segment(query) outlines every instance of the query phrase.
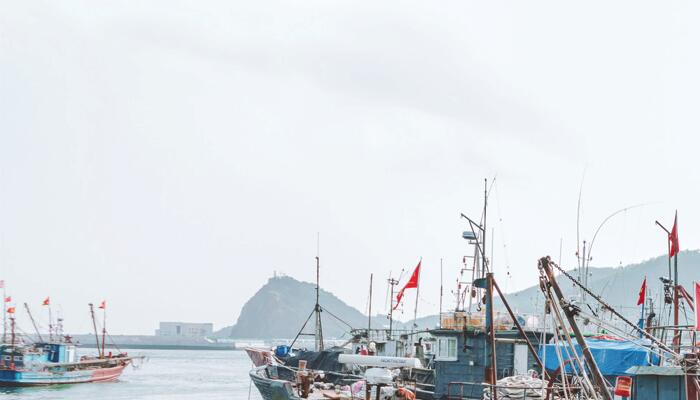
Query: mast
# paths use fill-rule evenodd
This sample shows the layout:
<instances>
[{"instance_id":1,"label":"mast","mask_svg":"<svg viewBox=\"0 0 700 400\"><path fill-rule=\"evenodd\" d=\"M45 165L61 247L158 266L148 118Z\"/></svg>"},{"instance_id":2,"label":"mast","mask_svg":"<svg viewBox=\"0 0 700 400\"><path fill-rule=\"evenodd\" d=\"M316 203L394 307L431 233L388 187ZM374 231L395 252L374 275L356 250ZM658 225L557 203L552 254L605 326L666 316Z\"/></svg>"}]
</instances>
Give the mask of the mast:
<instances>
[{"instance_id":1,"label":"mast","mask_svg":"<svg viewBox=\"0 0 700 400\"><path fill-rule=\"evenodd\" d=\"M11 343L12 347L14 347L16 342L15 325L15 318L13 315L11 318L10 316L11 324Z\"/></svg>"},{"instance_id":2,"label":"mast","mask_svg":"<svg viewBox=\"0 0 700 400\"><path fill-rule=\"evenodd\" d=\"M443 291L443 260L441 257L440 262L440 290L439 311L439 327L442 328L442 311Z\"/></svg>"},{"instance_id":3,"label":"mast","mask_svg":"<svg viewBox=\"0 0 700 400\"><path fill-rule=\"evenodd\" d=\"M679 323L679 292L678 269L678 253L676 250L674 257L674 291L673 295L674 315L674 334L673 343L677 352L680 352L681 338L681 333L678 329Z\"/></svg>"},{"instance_id":4,"label":"mast","mask_svg":"<svg viewBox=\"0 0 700 400\"><path fill-rule=\"evenodd\" d=\"M488 182L487 178L484 178L484 197L483 218L483 222L482 231L483 235L482 242L482 252L483 258L482 262L483 274L479 277L484 277L484 275L488 269L488 262L485 256L486 248L486 240L487 232L486 227L487 213L488 191Z\"/></svg>"},{"instance_id":5,"label":"mast","mask_svg":"<svg viewBox=\"0 0 700 400\"><path fill-rule=\"evenodd\" d=\"M53 324L51 307L50 302L46 305L48 306L49 324L49 342L53 342Z\"/></svg>"},{"instance_id":6,"label":"mast","mask_svg":"<svg viewBox=\"0 0 700 400\"><path fill-rule=\"evenodd\" d=\"M681 346L681 331L678 330L679 322L679 290L678 265L678 256L679 250L678 246L677 225L677 211L676 211L673 228L671 233L672 247L674 255L674 266L673 270L674 276L674 294L673 298L674 304L674 327L675 325L673 343L677 352L680 352Z\"/></svg>"},{"instance_id":7,"label":"mast","mask_svg":"<svg viewBox=\"0 0 700 400\"><path fill-rule=\"evenodd\" d=\"M32 315L29 307L27 303L25 301L24 306L26 311L28 315L36 333L38 337L40 342L44 342L42 337L35 321L35 320Z\"/></svg>"},{"instance_id":8,"label":"mast","mask_svg":"<svg viewBox=\"0 0 700 400\"><path fill-rule=\"evenodd\" d=\"M583 243L583 257L582 255L583 262L583 266L580 279L584 286L587 286L587 277L588 273L587 272L586 251L586 240L584 240ZM586 295L585 291L582 290L581 294L582 298L582 301L585 301L585 297Z\"/></svg>"},{"instance_id":9,"label":"mast","mask_svg":"<svg viewBox=\"0 0 700 400\"><path fill-rule=\"evenodd\" d=\"M494 285L493 272L486 273L486 328L488 332L489 344L486 349L487 353L486 361L488 363L486 367L485 374L488 380L491 385L492 399L497 400L497 366L496 343L496 333L493 309L493 291Z\"/></svg>"},{"instance_id":10,"label":"mast","mask_svg":"<svg viewBox=\"0 0 700 400\"><path fill-rule=\"evenodd\" d=\"M101 348L98 331L97 329L94 310L94 307L92 303L89 303L90 312L93 324L94 332L96 340L97 349L99 354L99 358L103 357L101 350Z\"/></svg>"},{"instance_id":11,"label":"mast","mask_svg":"<svg viewBox=\"0 0 700 400\"><path fill-rule=\"evenodd\" d=\"M370 338L371 325L372 315L372 300L373 278L373 273L371 273L370 276L369 296L368 313L368 342Z\"/></svg>"},{"instance_id":12,"label":"mast","mask_svg":"<svg viewBox=\"0 0 700 400\"><path fill-rule=\"evenodd\" d=\"M0 282L2 283L3 293L3 338L2 343L6 343L7 341L7 306L6 301L7 297L6 292L4 280Z\"/></svg>"},{"instance_id":13,"label":"mast","mask_svg":"<svg viewBox=\"0 0 700 400\"><path fill-rule=\"evenodd\" d=\"M56 326L56 334L58 338L59 341L62 341L64 339L63 336L63 318L62 318L59 316L56 321L57 321Z\"/></svg>"},{"instance_id":14,"label":"mast","mask_svg":"<svg viewBox=\"0 0 700 400\"><path fill-rule=\"evenodd\" d=\"M102 348L101 353L104 357L105 351L105 346L106 326L106 307L104 303L100 306L104 306L102 307L101 307L103 311L103 315L102 344Z\"/></svg>"},{"instance_id":15,"label":"mast","mask_svg":"<svg viewBox=\"0 0 700 400\"><path fill-rule=\"evenodd\" d=\"M320 289L319 285L320 281L320 259L318 255L316 257L316 298L315 311L316 317L315 340L315 351L321 351L324 349L323 342L323 338L321 316L321 307L319 301L320 293Z\"/></svg>"},{"instance_id":16,"label":"mast","mask_svg":"<svg viewBox=\"0 0 700 400\"><path fill-rule=\"evenodd\" d=\"M390 341L392 337L393 325L393 320L394 298L394 286L398 284L400 282L399 281L390 277L388 280L388 284L390 285L390 302L389 307L390 305L389 316L389 331L388 338Z\"/></svg>"}]
</instances>

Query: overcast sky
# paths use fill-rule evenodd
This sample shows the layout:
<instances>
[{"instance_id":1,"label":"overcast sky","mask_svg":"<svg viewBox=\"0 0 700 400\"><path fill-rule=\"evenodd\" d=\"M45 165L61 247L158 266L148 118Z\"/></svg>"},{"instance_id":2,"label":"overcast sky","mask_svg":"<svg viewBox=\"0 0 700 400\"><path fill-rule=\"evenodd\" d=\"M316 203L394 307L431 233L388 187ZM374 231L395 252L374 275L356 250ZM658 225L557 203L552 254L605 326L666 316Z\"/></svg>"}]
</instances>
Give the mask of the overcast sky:
<instances>
[{"instance_id":1,"label":"overcast sky","mask_svg":"<svg viewBox=\"0 0 700 400\"><path fill-rule=\"evenodd\" d=\"M216 329L235 322L242 304L277 271L311 282L319 231L322 286L359 309L366 310L369 273L375 272L376 311L385 312L386 277L412 267L423 257L420 316L438 312L440 276L439 261L443 258L447 308L461 259L467 251L460 234L466 227L459 212L479 218L485 178L495 179L487 221L494 230L494 268L502 286L511 292L537 283L536 258L549 254L557 258L562 239L564 265L575 265L577 196L583 178L581 234L589 240L603 219L621 207L643 203L648 205L618 215L601 230L593 251L593 265L612 266L637 262L662 253L666 245L655 218L671 225L675 208L679 211L681 248L696 248L700 235L698 145L700 92L699 5L693 2L525 2L427 1L375 2L313 1L217 1L3 2L0 14L0 271L14 300L31 303L44 320L40 302L48 294L64 313L68 330L87 333L91 328L86 303L108 299L111 330L116 333L152 333L160 320L214 322ZM401 319L413 315L408 305Z\"/></svg>"}]
</instances>

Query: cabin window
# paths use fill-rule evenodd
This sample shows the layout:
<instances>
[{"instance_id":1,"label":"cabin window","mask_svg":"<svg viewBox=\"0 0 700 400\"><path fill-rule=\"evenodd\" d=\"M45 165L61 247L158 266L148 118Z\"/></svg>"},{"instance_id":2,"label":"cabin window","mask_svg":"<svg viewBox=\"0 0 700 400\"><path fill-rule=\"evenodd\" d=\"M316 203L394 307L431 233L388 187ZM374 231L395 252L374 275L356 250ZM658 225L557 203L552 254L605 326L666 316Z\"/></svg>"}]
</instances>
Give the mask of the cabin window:
<instances>
[{"instance_id":1,"label":"cabin window","mask_svg":"<svg viewBox=\"0 0 700 400\"><path fill-rule=\"evenodd\" d=\"M457 354L457 338L439 338L437 342L437 346L436 361L455 361L458 359Z\"/></svg>"},{"instance_id":2,"label":"cabin window","mask_svg":"<svg viewBox=\"0 0 700 400\"><path fill-rule=\"evenodd\" d=\"M21 356L14 356L14 361L22 361L23 359L23 357Z\"/></svg>"},{"instance_id":3,"label":"cabin window","mask_svg":"<svg viewBox=\"0 0 700 400\"><path fill-rule=\"evenodd\" d=\"M8 355L6 355L5 357L4 355L4 360L7 361L11 361L12 359L12 357Z\"/></svg>"}]
</instances>

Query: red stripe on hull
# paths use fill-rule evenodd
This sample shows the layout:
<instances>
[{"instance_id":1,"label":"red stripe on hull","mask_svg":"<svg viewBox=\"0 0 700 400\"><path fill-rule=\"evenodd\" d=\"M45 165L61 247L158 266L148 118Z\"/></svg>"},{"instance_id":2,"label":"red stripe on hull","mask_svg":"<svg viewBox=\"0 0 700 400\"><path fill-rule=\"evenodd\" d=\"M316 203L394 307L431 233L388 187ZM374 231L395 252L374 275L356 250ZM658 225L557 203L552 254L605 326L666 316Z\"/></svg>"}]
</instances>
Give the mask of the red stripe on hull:
<instances>
[{"instance_id":1,"label":"red stripe on hull","mask_svg":"<svg viewBox=\"0 0 700 400\"><path fill-rule=\"evenodd\" d=\"M99 369L94 371L92 377L88 382L103 382L115 380L119 378L123 371L126 365L122 365L116 367Z\"/></svg>"}]
</instances>

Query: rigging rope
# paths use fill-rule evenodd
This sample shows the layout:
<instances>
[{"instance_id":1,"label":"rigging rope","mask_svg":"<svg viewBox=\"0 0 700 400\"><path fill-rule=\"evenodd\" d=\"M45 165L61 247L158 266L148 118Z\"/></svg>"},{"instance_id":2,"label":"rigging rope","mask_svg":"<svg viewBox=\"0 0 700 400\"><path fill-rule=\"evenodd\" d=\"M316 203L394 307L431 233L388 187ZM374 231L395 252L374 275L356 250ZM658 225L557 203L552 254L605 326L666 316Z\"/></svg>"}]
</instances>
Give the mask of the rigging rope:
<instances>
[{"instance_id":1,"label":"rigging rope","mask_svg":"<svg viewBox=\"0 0 700 400\"><path fill-rule=\"evenodd\" d=\"M680 359L681 356L652 335L639 328L637 325L631 322L611 306L606 303L598 296L554 262L550 261L551 266L552 265L583 291L588 294L621 320L626 323L636 331L647 337L661 348L674 356L674 358Z\"/></svg>"}]
</instances>

